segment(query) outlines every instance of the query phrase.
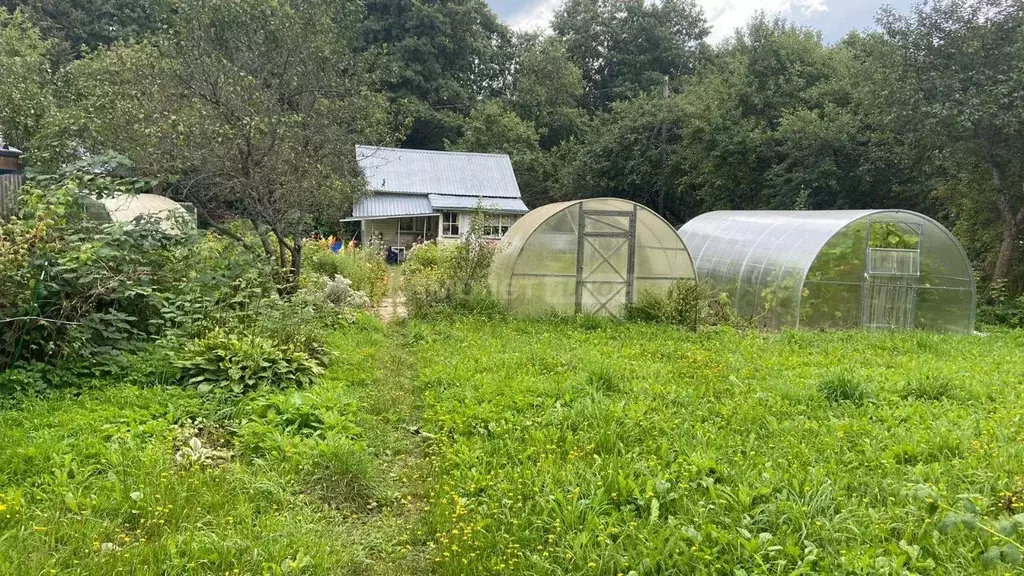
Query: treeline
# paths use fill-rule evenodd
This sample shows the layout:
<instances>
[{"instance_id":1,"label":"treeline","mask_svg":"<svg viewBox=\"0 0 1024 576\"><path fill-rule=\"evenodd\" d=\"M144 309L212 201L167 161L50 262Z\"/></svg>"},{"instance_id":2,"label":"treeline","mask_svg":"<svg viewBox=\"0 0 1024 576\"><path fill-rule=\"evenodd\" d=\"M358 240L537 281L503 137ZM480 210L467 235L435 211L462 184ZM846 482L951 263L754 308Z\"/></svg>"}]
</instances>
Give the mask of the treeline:
<instances>
[{"instance_id":1,"label":"treeline","mask_svg":"<svg viewBox=\"0 0 1024 576\"><path fill-rule=\"evenodd\" d=\"M876 33L853 33L833 46L824 43L819 33L760 15L719 45L708 43L708 22L692 0L568 0L555 17L551 34L514 33L480 0L71 0L0 0L12 15L0 20L0 67L8 81L0 97L0 131L8 142L28 150L34 166L53 169L89 153L114 152L130 159L136 173L159 181L165 192L195 202L205 220L241 219L285 247L279 262L299 274L301 237L312 226L336 221L362 191L351 150L356 141L419 148L509 153L528 204L591 196L620 196L649 205L675 224L713 209L818 209L901 208L922 211L953 227L985 279L1019 292L1024 283L1024 13L1018 0L936 0L916 7L907 16L883 9Z\"/></svg>"}]
</instances>

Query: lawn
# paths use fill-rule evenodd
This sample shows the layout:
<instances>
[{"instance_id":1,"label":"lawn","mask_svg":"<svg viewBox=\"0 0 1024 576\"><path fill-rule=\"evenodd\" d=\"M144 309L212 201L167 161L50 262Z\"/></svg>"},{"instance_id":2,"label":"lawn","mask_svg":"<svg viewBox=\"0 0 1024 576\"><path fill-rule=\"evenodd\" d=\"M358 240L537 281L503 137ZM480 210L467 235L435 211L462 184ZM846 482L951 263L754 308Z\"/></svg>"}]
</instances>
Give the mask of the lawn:
<instances>
[{"instance_id":1,"label":"lawn","mask_svg":"<svg viewBox=\"0 0 1024 576\"><path fill-rule=\"evenodd\" d=\"M391 325L362 322L331 337L337 356L321 383L305 392L273 391L238 399L205 397L182 389L98 382L84 392L13 402L0 413L0 570L5 574L642 574L937 574L1016 573L1024 528L1024 332L968 337L923 334L685 332L666 327L616 324L586 319L565 323L458 318Z\"/></svg>"}]
</instances>

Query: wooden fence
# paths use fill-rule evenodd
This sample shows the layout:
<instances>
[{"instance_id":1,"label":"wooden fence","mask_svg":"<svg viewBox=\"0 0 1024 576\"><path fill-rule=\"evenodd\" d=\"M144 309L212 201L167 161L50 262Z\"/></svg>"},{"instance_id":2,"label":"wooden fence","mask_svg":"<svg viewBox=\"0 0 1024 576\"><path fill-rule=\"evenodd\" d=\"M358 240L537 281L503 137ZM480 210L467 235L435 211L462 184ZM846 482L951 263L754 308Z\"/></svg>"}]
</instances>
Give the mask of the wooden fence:
<instances>
[{"instance_id":1,"label":"wooden fence","mask_svg":"<svg viewBox=\"0 0 1024 576\"><path fill-rule=\"evenodd\" d=\"M0 221L6 222L10 218L13 208L16 191L20 188L24 181L24 175L13 173L7 174L0 174Z\"/></svg>"}]
</instances>

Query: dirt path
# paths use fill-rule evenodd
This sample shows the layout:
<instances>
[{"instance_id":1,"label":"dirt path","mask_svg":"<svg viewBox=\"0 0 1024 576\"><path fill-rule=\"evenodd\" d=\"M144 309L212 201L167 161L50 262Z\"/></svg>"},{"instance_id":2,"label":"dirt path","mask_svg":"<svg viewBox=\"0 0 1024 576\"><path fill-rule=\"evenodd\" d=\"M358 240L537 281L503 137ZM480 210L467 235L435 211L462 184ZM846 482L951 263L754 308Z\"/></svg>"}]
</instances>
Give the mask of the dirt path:
<instances>
[{"instance_id":1,"label":"dirt path","mask_svg":"<svg viewBox=\"0 0 1024 576\"><path fill-rule=\"evenodd\" d=\"M430 572L425 541L421 531L427 499L424 447L424 437L418 433L423 411L422 391L417 389L417 372L404 324L391 324L381 331L366 335L363 350L373 350L372 367L361 382L352 387L363 414L360 423L370 458L374 465L373 481L379 498L374 504L374 509L352 522L353 540L360 543L365 552L365 557L373 559L372 566L364 573L368 576L392 576L425 574ZM405 311L400 303L391 307L392 312ZM351 349L347 353L361 353Z\"/></svg>"},{"instance_id":2,"label":"dirt path","mask_svg":"<svg viewBox=\"0 0 1024 576\"><path fill-rule=\"evenodd\" d=\"M405 304L405 297L399 294L386 298L379 307L375 308L374 312L383 322L388 323L398 320L404 319L408 317L408 313Z\"/></svg>"}]
</instances>

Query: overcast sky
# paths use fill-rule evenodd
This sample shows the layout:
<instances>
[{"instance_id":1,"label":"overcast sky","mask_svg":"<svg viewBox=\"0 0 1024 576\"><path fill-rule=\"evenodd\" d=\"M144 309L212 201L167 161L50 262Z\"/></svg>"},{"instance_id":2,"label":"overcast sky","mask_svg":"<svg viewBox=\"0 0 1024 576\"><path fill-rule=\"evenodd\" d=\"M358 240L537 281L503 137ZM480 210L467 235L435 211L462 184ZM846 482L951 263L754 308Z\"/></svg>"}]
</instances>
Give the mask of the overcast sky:
<instances>
[{"instance_id":1,"label":"overcast sky","mask_svg":"<svg viewBox=\"0 0 1024 576\"><path fill-rule=\"evenodd\" d=\"M814 27L822 31L826 42L836 42L853 29L860 30L873 27L875 15L881 7L888 4L903 12L908 11L913 0L697 0L712 28L711 41L715 42L730 35L735 28L741 27L759 10L782 15L798 24ZM517 29L528 29L546 26L553 14L561 4L562 0L487 0L492 7L504 20Z\"/></svg>"}]
</instances>

